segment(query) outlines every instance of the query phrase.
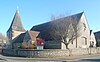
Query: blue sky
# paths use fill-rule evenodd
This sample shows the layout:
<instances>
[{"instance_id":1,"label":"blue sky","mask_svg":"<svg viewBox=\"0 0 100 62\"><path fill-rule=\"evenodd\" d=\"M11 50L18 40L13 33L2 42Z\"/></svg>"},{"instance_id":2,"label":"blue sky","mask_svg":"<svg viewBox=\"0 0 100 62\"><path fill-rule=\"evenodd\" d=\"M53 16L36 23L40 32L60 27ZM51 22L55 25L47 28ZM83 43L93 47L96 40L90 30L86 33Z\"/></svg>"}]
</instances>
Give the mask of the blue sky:
<instances>
[{"instance_id":1,"label":"blue sky","mask_svg":"<svg viewBox=\"0 0 100 62\"><path fill-rule=\"evenodd\" d=\"M17 8L17 6L19 7L19 11L22 22L25 29L28 30L32 28L32 26L43 23L50 21L52 15L56 15L55 16L62 14L74 14L84 11L87 18L88 23L91 30L92 29L95 33L95 31L99 31L100 29L100 6L99 8L100 4L100 0L0 0L0 32L4 34L6 34L6 32L8 29L11 23Z\"/></svg>"}]
</instances>

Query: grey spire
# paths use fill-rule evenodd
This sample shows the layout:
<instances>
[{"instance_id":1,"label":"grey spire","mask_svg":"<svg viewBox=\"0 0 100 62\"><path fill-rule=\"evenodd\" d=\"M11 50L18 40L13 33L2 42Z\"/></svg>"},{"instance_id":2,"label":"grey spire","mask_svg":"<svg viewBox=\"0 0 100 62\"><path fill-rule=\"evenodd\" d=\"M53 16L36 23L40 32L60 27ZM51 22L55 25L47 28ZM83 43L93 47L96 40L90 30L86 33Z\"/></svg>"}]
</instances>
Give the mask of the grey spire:
<instances>
[{"instance_id":1,"label":"grey spire","mask_svg":"<svg viewBox=\"0 0 100 62\"><path fill-rule=\"evenodd\" d=\"M25 29L23 27L19 13L19 11L17 9L13 19L11 24L10 29L18 31L25 31Z\"/></svg>"}]
</instances>

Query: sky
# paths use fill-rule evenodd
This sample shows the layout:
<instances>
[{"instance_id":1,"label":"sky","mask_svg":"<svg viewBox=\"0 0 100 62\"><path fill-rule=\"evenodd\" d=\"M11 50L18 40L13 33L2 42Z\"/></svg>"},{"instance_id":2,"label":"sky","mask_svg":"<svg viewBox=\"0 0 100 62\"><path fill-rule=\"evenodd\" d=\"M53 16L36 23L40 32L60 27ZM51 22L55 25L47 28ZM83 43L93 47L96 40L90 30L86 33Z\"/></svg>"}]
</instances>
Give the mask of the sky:
<instances>
[{"instance_id":1,"label":"sky","mask_svg":"<svg viewBox=\"0 0 100 62\"><path fill-rule=\"evenodd\" d=\"M51 20L51 17L52 15L57 16L61 14L64 14L69 15L79 13L83 11L84 11L85 14L89 25L90 29L94 31L94 32L99 31L100 31L100 0L0 0L0 32L4 34L5 36L6 34L6 32L10 26L11 23L15 13L17 9L18 6L18 8L21 19L23 25L26 30L30 30L33 26L47 22Z\"/></svg>"}]
</instances>

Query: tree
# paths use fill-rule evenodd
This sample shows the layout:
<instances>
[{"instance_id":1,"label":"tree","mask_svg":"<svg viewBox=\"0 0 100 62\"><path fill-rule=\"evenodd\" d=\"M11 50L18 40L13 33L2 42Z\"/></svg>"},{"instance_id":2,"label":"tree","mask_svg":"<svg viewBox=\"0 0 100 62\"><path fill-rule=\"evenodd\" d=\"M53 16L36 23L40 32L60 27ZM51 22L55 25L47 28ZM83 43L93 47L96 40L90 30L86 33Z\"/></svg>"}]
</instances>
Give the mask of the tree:
<instances>
[{"instance_id":1,"label":"tree","mask_svg":"<svg viewBox=\"0 0 100 62\"><path fill-rule=\"evenodd\" d=\"M0 35L0 39L6 40L6 38L1 32Z\"/></svg>"},{"instance_id":2,"label":"tree","mask_svg":"<svg viewBox=\"0 0 100 62\"><path fill-rule=\"evenodd\" d=\"M68 45L71 43L73 43L73 42L76 38L76 49L77 47L77 37L81 36L80 35L80 26L79 28L78 24L79 26L77 17L73 16L75 17L67 16L69 17L65 17L58 19L54 17L52 17L53 19L53 21L51 21L51 28L50 32L51 30L50 34L52 38L56 41L59 41L66 45L67 50L68 49Z\"/></svg>"},{"instance_id":3,"label":"tree","mask_svg":"<svg viewBox=\"0 0 100 62\"><path fill-rule=\"evenodd\" d=\"M21 46L22 49L36 49L36 45L34 44L30 44L29 46L25 43L27 42L23 42Z\"/></svg>"},{"instance_id":4,"label":"tree","mask_svg":"<svg viewBox=\"0 0 100 62\"><path fill-rule=\"evenodd\" d=\"M26 43L24 41L21 46L22 49L27 49L28 47Z\"/></svg>"},{"instance_id":5,"label":"tree","mask_svg":"<svg viewBox=\"0 0 100 62\"><path fill-rule=\"evenodd\" d=\"M29 49L35 49L37 47L35 45L31 44L30 45L28 48Z\"/></svg>"},{"instance_id":6,"label":"tree","mask_svg":"<svg viewBox=\"0 0 100 62\"><path fill-rule=\"evenodd\" d=\"M2 47L6 47L7 39L6 35L5 37L1 32L0 34L0 44Z\"/></svg>"}]
</instances>

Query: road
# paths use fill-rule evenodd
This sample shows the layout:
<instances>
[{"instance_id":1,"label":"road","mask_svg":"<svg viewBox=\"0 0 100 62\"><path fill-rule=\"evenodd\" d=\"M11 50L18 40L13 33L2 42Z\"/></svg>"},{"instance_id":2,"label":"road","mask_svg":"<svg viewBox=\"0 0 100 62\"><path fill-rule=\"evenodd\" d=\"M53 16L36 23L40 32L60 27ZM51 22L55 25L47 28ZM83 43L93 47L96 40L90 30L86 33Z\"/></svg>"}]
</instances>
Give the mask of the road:
<instances>
[{"instance_id":1,"label":"road","mask_svg":"<svg viewBox=\"0 0 100 62\"><path fill-rule=\"evenodd\" d=\"M74 57L76 56L73 57L63 58L29 58L15 57L8 57L0 55L0 62L100 62L100 55L86 56L81 57L83 56Z\"/></svg>"},{"instance_id":2,"label":"road","mask_svg":"<svg viewBox=\"0 0 100 62\"><path fill-rule=\"evenodd\" d=\"M95 57L90 57L79 59L78 62L100 62L100 56L93 56Z\"/></svg>"}]
</instances>

